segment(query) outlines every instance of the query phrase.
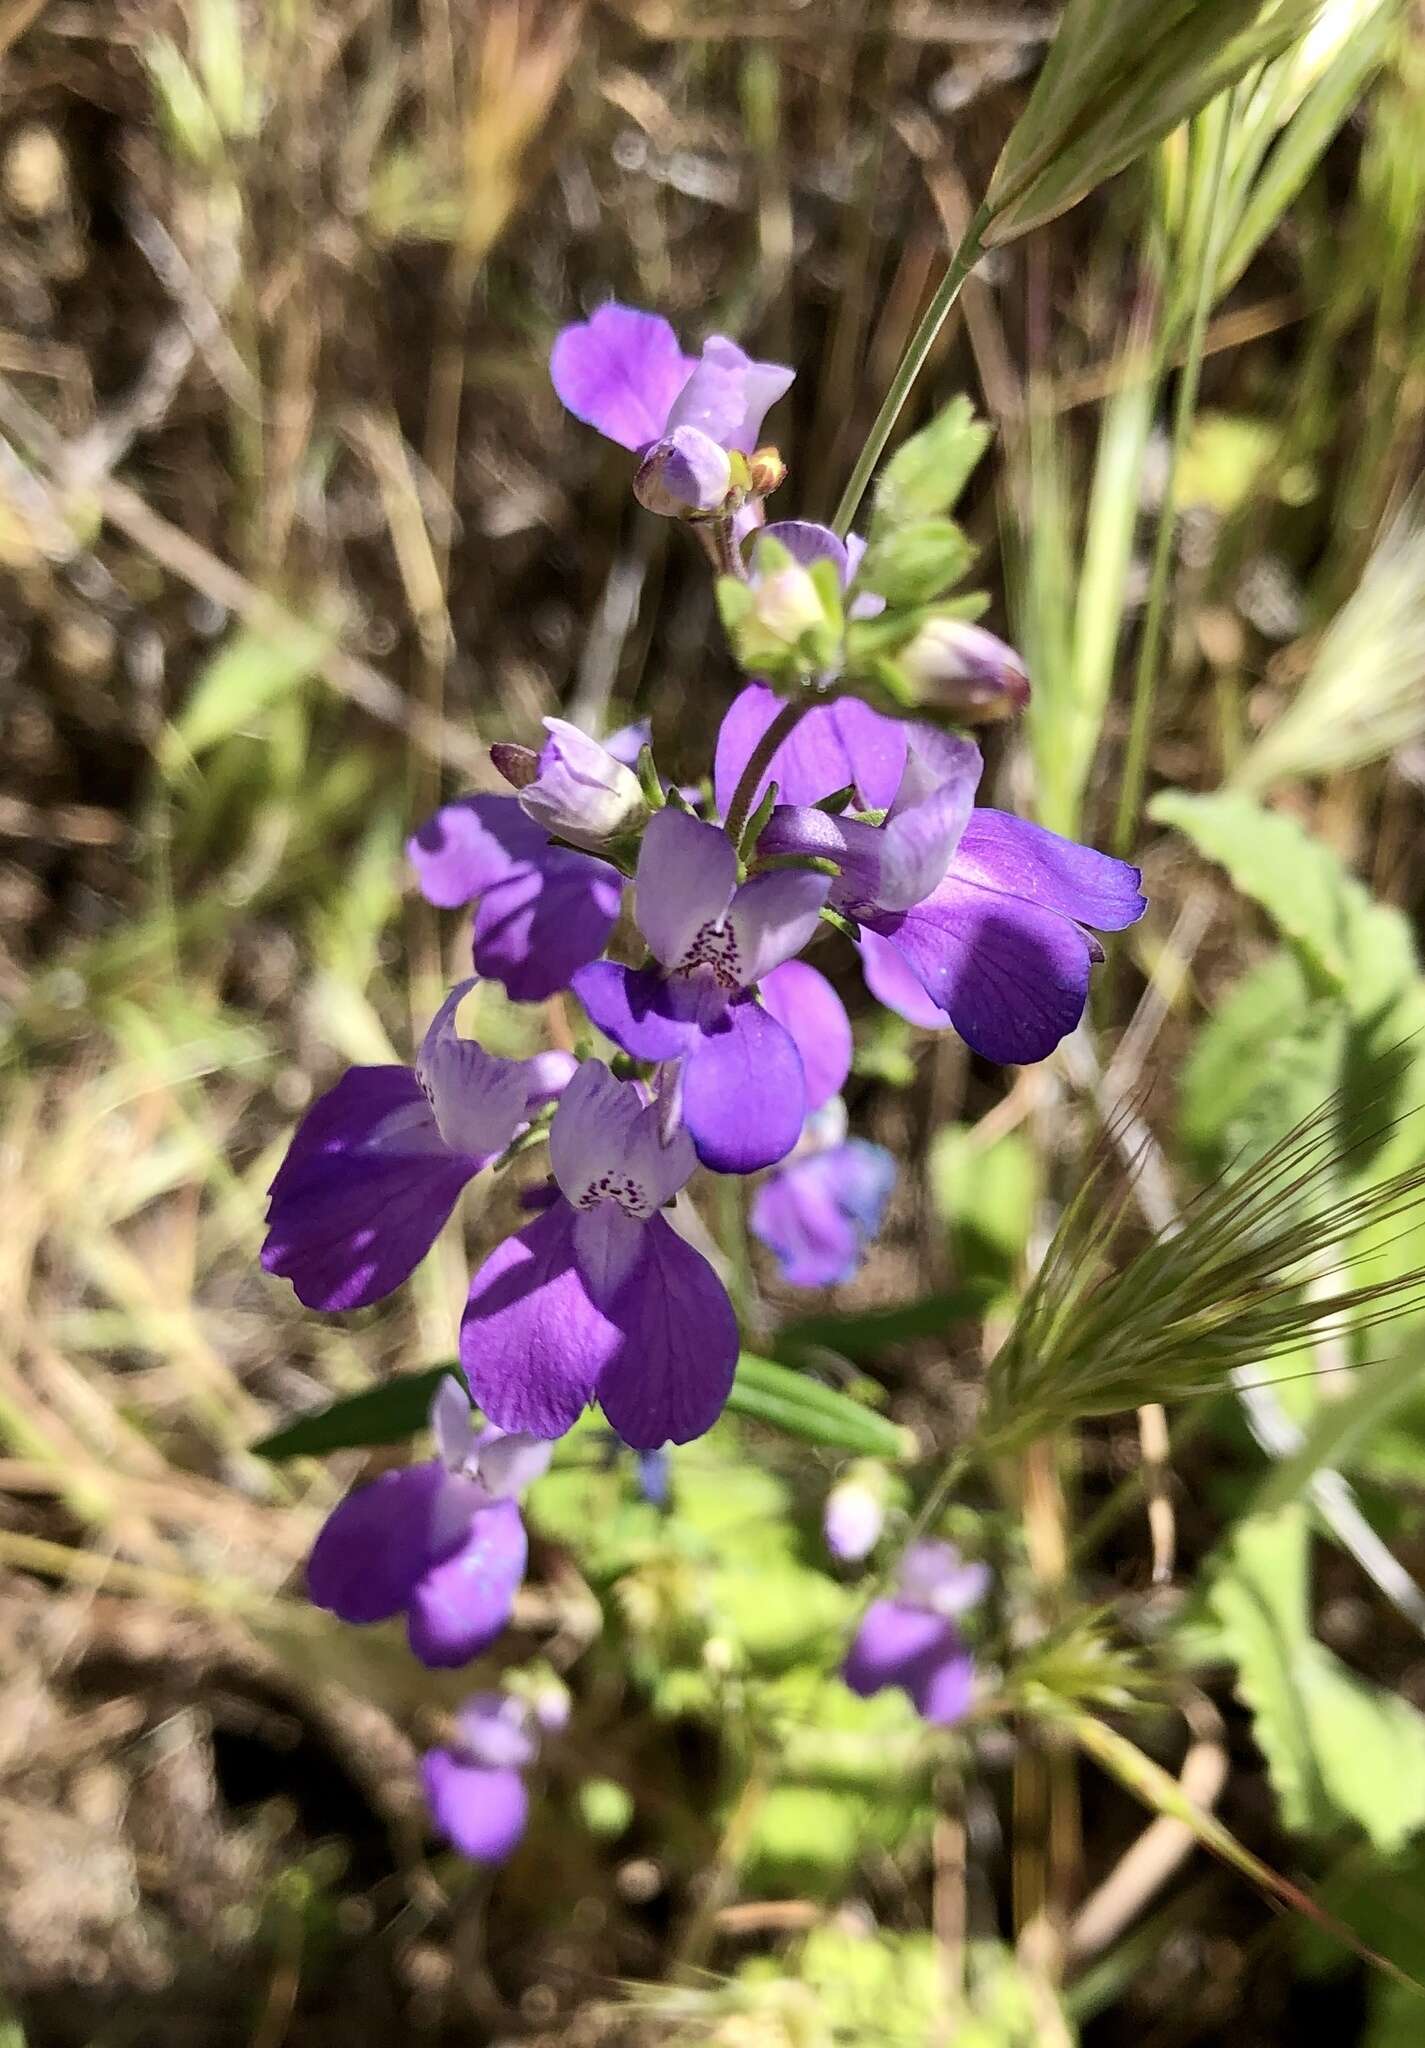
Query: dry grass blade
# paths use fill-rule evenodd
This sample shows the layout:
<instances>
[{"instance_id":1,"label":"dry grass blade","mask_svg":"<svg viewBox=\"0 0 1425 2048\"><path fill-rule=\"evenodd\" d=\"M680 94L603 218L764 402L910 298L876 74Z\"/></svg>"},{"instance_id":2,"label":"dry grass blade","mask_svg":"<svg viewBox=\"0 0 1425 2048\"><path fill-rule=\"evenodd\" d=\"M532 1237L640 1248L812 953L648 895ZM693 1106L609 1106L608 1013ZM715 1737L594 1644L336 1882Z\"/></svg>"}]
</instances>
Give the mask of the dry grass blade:
<instances>
[{"instance_id":1,"label":"dry grass blade","mask_svg":"<svg viewBox=\"0 0 1425 2048\"><path fill-rule=\"evenodd\" d=\"M1343 1121L1344 1097L1329 1098L1265 1155L1219 1180L1186 1209L1178 1232L1161 1235L1119 1263L1139 1159L1131 1161L1129 1184L1104 1201L1105 1159L1087 1173L990 1369L982 1433L995 1453L1031 1441L1078 1419L1217 1390L1246 1368L1260 1369L1302 1345L1391 1321L1425 1303L1425 1269L1358 1284L1340 1277L1353 1239L1368 1228L1379 1251L1383 1226L1406 1221L1425 1204L1425 1169L1417 1166L1364 1188L1347 1186L1391 1126Z\"/></svg>"}]
</instances>

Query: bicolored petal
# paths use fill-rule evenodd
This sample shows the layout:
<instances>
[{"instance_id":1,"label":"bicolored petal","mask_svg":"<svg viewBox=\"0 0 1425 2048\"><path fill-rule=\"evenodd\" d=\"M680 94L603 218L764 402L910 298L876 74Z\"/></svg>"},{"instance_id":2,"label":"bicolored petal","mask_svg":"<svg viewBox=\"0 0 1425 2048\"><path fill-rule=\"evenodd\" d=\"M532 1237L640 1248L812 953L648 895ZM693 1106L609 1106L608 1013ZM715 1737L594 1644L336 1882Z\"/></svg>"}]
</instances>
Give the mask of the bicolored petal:
<instances>
[{"instance_id":1,"label":"bicolored petal","mask_svg":"<svg viewBox=\"0 0 1425 2048\"><path fill-rule=\"evenodd\" d=\"M635 1215L652 1215L684 1185L697 1164L690 1141L680 1128L667 1131L660 1103L649 1101L637 1083L616 1080L601 1062L588 1060L566 1090L550 1129L550 1163L566 1196L577 1206L618 1204Z\"/></svg>"},{"instance_id":2,"label":"bicolored petal","mask_svg":"<svg viewBox=\"0 0 1425 2048\"><path fill-rule=\"evenodd\" d=\"M1139 888L1141 876L1137 868L1022 819L990 808L975 811L957 849L953 873L963 881L1058 912L1097 931L1117 931L1132 925L1145 913L1146 901Z\"/></svg>"},{"instance_id":3,"label":"bicolored petal","mask_svg":"<svg viewBox=\"0 0 1425 2048\"><path fill-rule=\"evenodd\" d=\"M443 1141L432 1110L414 1074L402 1067L354 1068L307 1113L269 1192L268 1231L260 1254L264 1271L287 1278L306 1307L336 1313L370 1305L396 1289L423 1259L450 1214L462 1189L480 1168L483 1159L452 1151Z\"/></svg>"},{"instance_id":4,"label":"bicolored petal","mask_svg":"<svg viewBox=\"0 0 1425 2048\"><path fill-rule=\"evenodd\" d=\"M489 889L479 902L474 921L474 963L479 974L500 981L514 1001L542 1001L568 987L578 969L600 956L617 921L622 895L622 877L607 863L587 854L552 847L546 842L537 864Z\"/></svg>"},{"instance_id":5,"label":"bicolored petal","mask_svg":"<svg viewBox=\"0 0 1425 2048\"><path fill-rule=\"evenodd\" d=\"M556 337L549 367L555 390L568 411L620 445L635 452L664 432L673 403L685 386L696 364L684 355L671 325L659 316L611 302L599 308L588 321L569 326Z\"/></svg>"},{"instance_id":6,"label":"bicolored petal","mask_svg":"<svg viewBox=\"0 0 1425 2048\"><path fill-rule=\"evenodd\" d=\"M505 1861L518 1845L527 1824L528 1796L517 1769L489 1769L467 1763L452 1751L437 1748L424 1755L421 1768L424 1793L435 1828L460 1854L481 1865L496 1865Z\"/></svg>"},{"instance_id":7,"label":"bicolored petal","mask_svg":"<svg viewBox=\"0 0 1425 2048\"><path fill-rule=\"evenodd\" d=\"M317 1538L307 1565L308 1592L314 1604L351 1623L362 1624L385 1620L405 1608L419 1580L460 1548L483 1498L477 1485L450 1472L437 1460L386 1473L350 1493L329 1515Z\"/></svg>"},{"instance_id":8,"label":"bicolored petal","mask_svg":"<svg viewBox=\"0 0 1425 2048\"><path fill-rule=\"evenodd\" d=\"M571 984L594 1025L618 1046L633 1057L657 1062L679 1058L698 1041L697 1005L686 999L687 991L668 981L658 968L630 969L612 962L598 961L577 971Z\"/></svg>"},{"instance_id":9,"label":"bicolored petal","mask_svg":"<svg viewBox=\"0 0 1425 2048\"><path fill-rule=\"evenodd\" d=\"M428 1669L457 1668L487 1649L508 1624L527 1563L527 1539L519 1509L513 1500L497 1500L472 1515L464 1541L448 1556L425 1572L412 1588L408 1605L408 1636L413 1653Z\"/></svg>"},{"instance_id":10,"label":"bicolored petal","mask_svg":"<svg viewBox=\"0 0 1425 2048\"><path fill-rule=\"evenodd\" d=\"M906 728L900 721L881 715L856 698L843 698L807 711L777 750L756 791L753 804L760 801L769 783L776 781L781 800L791 805L813 805L843 788L855 785L866 808L887 809L894 799L906 764ZM786 701L764 684L753 682L742 690L725 716L717 739L714 769L715 799L724 817L756 746Z\"/></svg>"},{"instance_id":11,"label":"bicolored petal","mask_svg":"<svg viewBox=\"0 0 1425 2048\"><path fill-rule=\"evenodd\" d=\"M455 1017L464 998L475 985L473 978L458 985L449 995L427 1031L416 1064L416 1075L433 1110L441 1137L452 1150L487 1159L503 1151L526 1118L531 1076L524 1062L494 1057L475 1041L459 1036Z\"/></svg>"},{"instance_id":12,"label":"bicolored petal","mask_svg":"<svg viewBox=\"0 0 1425 2048\"><path fill-rule=\"evenodd\" d=\"M504 1429L550 1439L563 1435L593 1397L603 1369L620 1346L620 1331L592 1302L573 1256L575 1211L562 1199L496 1248L473 1277L461 1325L459 1355L477 1407Z\"/></svg>"},{"instance_id":13,"label":"bicolored petal","mask_svg":"<svg viewBox=\"0 0 1425 2048\"><path fill-rule=\"evenodd\" d=\"M736 889L726 918L733 941L737 977L744 988L756 986L760 979L801 951L816 933L821 912L831 888L831 878L808 870L786 869L760 873Z\"/></svg>"},{"instance_id":14,"label":"bicolored petal","mask_svg":"<svg viewBox=\"0 0 1425 2048\"><path fill-rule=\"evenodd\" d=\"M720 926L737 887L737 855L725 832L677 810L665 807L652 818L642 839L635 879L635 911L639 928L657 960L669 970L681 964L705 926Z\"/></svg>"},{"instance_id":15,"label":"bicolored petal","mask_svg":"<svg viewBox=\"0 0 1425 2048\"><path fill-rule=\"evenodd\" d=\"M788 960L762 977L759 991L764 1006L792 1038L800 1054L804 1080L806 1115L811 1115L838 1094L850 1070L853 1046L851 1025L843 1004L825 976L802 960Z\"/></svg>"},{"instance_id":16,"label":"bicolored petal","mask_svg":"<svg viewBox=\"0 0 1425 2048\"><path fill-rule=\"evenodd\" d=\"M656 1450L666 1442L683 1443L703 1434L721 1414L731 1388L739 1346L736 1318L727 1293L711 1266L659 1215L644 1228L642 1255L612 1308L624 1340L600 1377L597 1397L609 1423L634 1450Z\"/></svg>"},{"instance_id":17,"label":"bicolored petal","mask_svg":"<svg viewBox=\"0 0 1425 2048\"><path fill-rule=\"evenodd\" d=\"M547 834L525 813L514 796L470 795L442 807L416 831L406 846L423 896L439 908L453 908L477 901L489 889L535 867L548 847Z\"/></svg>"},{"instance_id":18,"label":"bicolored petal","mask_svg":"<svg viewBox=\"0 0 1425 2048\"><path fill-rule=\"evenodd\" d=\"M720 1172L748 1173L776 1163L794 1148L804 1121L805 1083L796 1043L782 1025L753 1000L745 999L730 1006L719 1026L705 1034L683 1064L683 1119L703 1163Z\"/></svg>"},{"instance_id":19,"label":"bicolored petal","mask_svg":"<svg viewBox=\"0 0 1425 2048\"><path fill-rule=\"evenodd\" d=\"M933 1725L950 1726L963 1719L973 1701L974 1660L951 1621L893 1600L878 1600L866 1611L843 1665L842 1678L852 1691L865 1698L891 1686L905 1690L921 1717Z\"/></svg>"},{"instance_id":20,"label":"bicolored petal","mask_svg":"<svg viewBox=\"0 0 1425 2048\"><path fill-rule=\"evenodd\" d=\"M692 426L723 447L749 454L757 447L766 411L790 388L796 372L786 366L754 361L734 341L715 335L707 340L688 380L671 405L667 419L668 430Z\"/></svg>"}]
</instances>

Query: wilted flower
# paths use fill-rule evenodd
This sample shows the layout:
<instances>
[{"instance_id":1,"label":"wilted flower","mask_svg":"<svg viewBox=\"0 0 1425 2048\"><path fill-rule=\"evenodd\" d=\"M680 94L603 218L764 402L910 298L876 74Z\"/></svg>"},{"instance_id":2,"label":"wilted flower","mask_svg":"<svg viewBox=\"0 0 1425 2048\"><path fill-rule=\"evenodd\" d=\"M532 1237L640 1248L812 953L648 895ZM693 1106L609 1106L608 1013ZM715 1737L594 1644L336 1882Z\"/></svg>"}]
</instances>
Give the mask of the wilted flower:
<instances>
[{"instance_id":1,"label":"wilted flower","mask_svg":"<svg viewBox=\"0 0 1425 2048\"><path fill-rule=\"evenodd\" d=\"M434 1668L463 1665L487 1647L507 1625L527 1561L527 1540L515 1496L548 1468L549 1442L491 1427L475 1432L468 1401L452 1378L444 1378L430 1410L439 1453L436 1459L388 1473L350 1493L331 1514L317 1537L306 1571L312 1602L353 1624L383 1621L404 1610L411 1648L423 1663Z\"/></svg>"},{"instance_id":2,"label":"wilted flower","mask_svg":"<svg viewBox=\"0 0 1425 2048\"><path fill-rule=\"evenodd\" d=\"M559 1194L549 1208L492 1252L472 1281L461 1330L460 1355L477 1405L505 1427L551 1438L567 1430L590 1401L597 1399L613 1429L634 1449L651 1450L700 1435L717 1419L730 1390L738 1349L737 1319L715 1271L659 1213L692 1174L696 1161L691 1139L682 1127L665 1134L665 1103L649 1100L637 1084L618 1082L600 1062L588 1061L568 1084L550 1128L549 1152Z\"/></svg>"},{"instance_id":3,"label":"wilted flower","mask_svg":"<svg viewBox=\"0 0 1425 2048\"><path fill-rule=\"evenodd\" d=\"M648 509L671 516L707 516L754 487L747 461L740 463L741 487L733 457L754 455L766 410L789 389L795 373L785 366L756 362L726 337L710 337L697 359L684 355L672 326L661 317L611 302L557 336L551 356L551 376L560 399L574 415L641 458L634 489Z\"/></svg>"},{"instance_id":4,"label":"wilted flower","mask_svg":"<svg viewBox=\"0 0 1425 2048\"><path fill-rule=\"evenodd\" d=\"M797 1141L809 1101L803 1051L819 1057L828 1005L841 1006L814 969L764 1005L756 1000L757 988L805 945L814 932L829 888L828 877L799 869L760 874L739 887L737 854L724 831L670 808L655 814L643 838L636 875L636 916L656 963L636 970L604 961L580 970L573 986L596 1026L636 1059L681 1063L681 1116L703 1163L723 1172L752 1172L785 1156ZM800 1013L809 990L816 1011L804 1027ZM827 1093L840 1086L844 1068Z\"/></svg>"},{"instance_id":5,"label":"wilted flower","mask_svg":"<svg viewBox=\"0 0 1425 2048\"><path fill-rule=\"evenodd\" d=\"M594 849L614 838L637 831L648 817L648 804L635 773L606 748L563 719L548 717L543 721L550 737L538 755L535 777L521 788L518 801L525 813L552 836Z\"/></svg>"},{"instance_id":6,"label":"wilted flower","mask_svg":"<svg viewBox=\"0 0 1425 2048\"><path fill-rule=\"evenodd\" d=\"M423 1259L468 1181L502 1151L540 1105L558 1093L576 1066L570 1055L551 1051L523 1061L497 1058L456 1033L455 1012L474 981L465 981L450 994L426 1034L414 1070L395 1065L353 1068L307 1112L269 1189L268 1228L260 1257L265 1271L289 1278L304 1305L333 1313L368 1306L397 1288Z\"/></svg>"},{"instance_id":7,"label":"wilted flower","mask_svg":"<svg viewBox=\"0 0 1425 2048\"><path fill-rule=\"evenodd\" d=\"M865 1698L891 1686L903 1689L922 1718L933 1725L950 1726L964 1717L973 1697L974 1659L957 1626L957 1618L982 1601L991 1579L987 1566L964 1562L952 1544L925 1540L910 1547L902 1561L894 1595L873 1602L863 1617L843 1665L842 1677L850 1689Z\"/></svg>"},{"instance_id":8,"label":"wilted flower","mask_svg":"<svg viewBox=\"0 0 1425 2048\"><path fill-rule=\"evenodd\" d=\"M457 1712L455 1741L429 1751L421 1762L423 1787L434 1826L453 1847L474 1862L492 1866L506 1860L523 1837L528 1815L528 1800L523 1776L538 1754L538 1725L534 1709L513 1694L491 1691L472 1695Z\"/></svg>"},{"instance_id":9,"label":"wilted flower","mask_svg":"<svg viewBox=\"0 0 1425 2048\"><path fill-rule=\"evenodd\" d=\"M1023 710L1029 699L1029 681L1024 665L1014 650L985 629L969 621L939 616L924 623L909 643L898 650L894 662L911 683L919 703L947 715L973 721L1012 716Z\"/></svg>"}]
</instances>

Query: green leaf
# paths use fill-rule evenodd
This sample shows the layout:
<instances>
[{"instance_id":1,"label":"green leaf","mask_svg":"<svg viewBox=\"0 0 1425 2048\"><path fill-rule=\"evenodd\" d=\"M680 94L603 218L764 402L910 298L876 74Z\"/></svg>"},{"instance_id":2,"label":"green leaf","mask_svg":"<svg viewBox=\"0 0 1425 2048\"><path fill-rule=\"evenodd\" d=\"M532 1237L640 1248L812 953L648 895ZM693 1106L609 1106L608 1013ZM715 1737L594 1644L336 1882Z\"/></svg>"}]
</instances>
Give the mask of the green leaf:
<instances>
[{"instance_id":1,"label":"green leaf","mask_svg":"<svg viewBox=\"0 0 1425 2048\"><path fill-rule=\"evenodd\" d=\"M890 607L917 606L932 602L967 575L977 553L958 525L950 519L928 519L893 528L869 547L855 578L854 588L881 595Z\"/></svg>"},{"instance_id":2,"label":"green leaf","mask_svg":"<svg viewBox=\"0 0 1425 2048\"><path fill-rule=\"evenodd\" d=\"M1404 1700L1357 1677L1310 1634L1308 1579L1309 1525L1305 1508L1293 1506L1240 1523L1212 1583L1208 1604L1221 1629L1222 1648L1238 1670L1238 1692L1253 1714L1254 1736L1264 1755L1286 1827L1300 1832L1327 1833L1345 1822L1355 1822L1383 1854L1398 1851L1425 1825L1425 1717Z\"/></svg>"},{"instance_id":3,"label":"green leaf","mask_svg":"<svg viewBox=\"0 0 1425 2048\"><path fill-rule=\"evenodd\" d=\"M1020 1133L1012 1132L989 1146L976 1145L967 1126L944 1126L933 1138L928 1161L929 1186L937 1213L948 1226L957 1268L966 1281L1004 1290L1012 1284L1025 1247L1039 1191L1039 1174L1034 1150Z\"/></svg>"},{"instance_id":4,"label":"green leaf","mask_svg":"<svg viewBox=\"0 0 1425 2048\"><path fill-rule=\"evenodd\" d=\"M775 1340L782 1358L792 1360L822 1349L856 1361L877 1359L888 1347L922 1337L943 1335L954 1326L979 1319L998 1288L987 1289L982 1281L927 1295L902 1305L842 1313L830 1312L802 1317L784 1326Z\"/></svg>"},{"instance_id":5,"label":"green leaf","mask_svg":"<svg viewBox=\"0 0 1425 2048\"><path fill-rule=\"evenodd\" d=\"M242 630L218 652L201 674L166 740L164 766L171 775L186 757L194 757L245 728L314 673L330 643L327 633L309 626L280 642L248 630Z\"/></svg>"},{"instance_id":6,"label":"green leaf","mask_svg":"<svg viewBox=\"0 0 1425 2048\"><path fill-rule=\"evenodd\" d=\"M883 471L877 488L870 535L874 544L895 529L916 522L937 519L952 509L989 443L990 428L976 419L970 399L959 394L930 424L906 441Z\"/></svg>"},{"instance_id":7,"label":"green leaf","mask_svg":"<svg viewBox=\"0 0 1425 2048\"><path fill-rule=\"evenodd\" d=\"M436 1388L447 1374L459 1375L459 1366L453 1360L416 1374L404 1374L303 1417L255 1443L251 1452L275 1462L301 1456L320 1456L338 1450L396 1443L411 1437L424 1427Z\"/></svg>"}]
</instances>

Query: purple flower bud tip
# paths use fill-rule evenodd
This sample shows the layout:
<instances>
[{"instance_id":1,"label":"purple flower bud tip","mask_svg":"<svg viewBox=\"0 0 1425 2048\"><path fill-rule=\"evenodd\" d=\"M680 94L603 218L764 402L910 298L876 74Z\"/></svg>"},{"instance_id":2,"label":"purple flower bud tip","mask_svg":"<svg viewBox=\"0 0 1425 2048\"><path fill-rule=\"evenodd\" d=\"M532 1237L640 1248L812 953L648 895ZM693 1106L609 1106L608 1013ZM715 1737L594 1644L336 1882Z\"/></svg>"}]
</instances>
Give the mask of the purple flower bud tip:
<instances>
[{"instance_id":1,"label":"purple flower bud tip","mask_svg":"<svg viewBox=\"0 0 1425 2048\"><path fill-rule=\"evenodd\" d=\"M634 478L634 493L645 508L667 518L706 516L722 509L733 485L730 456L718 443L697 427L681 426L649 447Z\"/></svg>"},{"instance_id":2,"label":"purple flower bud tip","mask_svg":"<svg viewBox=\"0 0 1425 2048\"><path fill-rule=\"evenodd\" d=\"M927 701L944 710L979 719L1013 716L1025 709L1030 693L1028 673L1015 650L986 630L968 621L941 618L928 621L898 656L900 666Z\"/></svg>"},{"instance_id":3,"label":"purple flower bud tip","mask_svg":"<svg viewBox=\"0 0 1425 2048\"><path fill-rule=\"evenodd\" d=\"M537 759L537 776L521 789L519 801L526 814L553 836L582 847L599 848L611 839L637 830L648 816L648 806L636 774L604 747L562 718L544 720L549 736Z\"/></svg>"},{"instance_id":4,"label":"purple flower bud tip","mask_svg":"<svg viewBox=\"0 0 1425 2048\"><path fill-rule=\"evenodd\" d=\"M513 743L501 742L492 745L489 750L491 762L506 782L516 789L523 789L535 780L539 772L539 757L531 748Z\"/></svg>"}]
</instances>

